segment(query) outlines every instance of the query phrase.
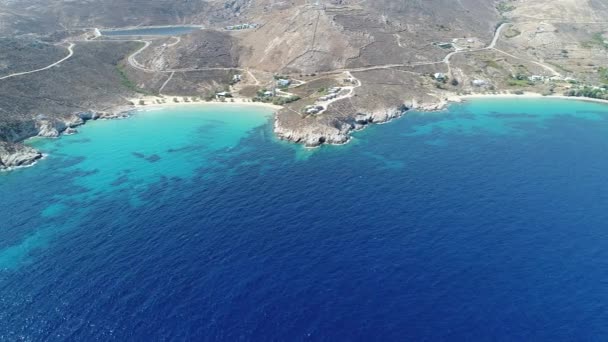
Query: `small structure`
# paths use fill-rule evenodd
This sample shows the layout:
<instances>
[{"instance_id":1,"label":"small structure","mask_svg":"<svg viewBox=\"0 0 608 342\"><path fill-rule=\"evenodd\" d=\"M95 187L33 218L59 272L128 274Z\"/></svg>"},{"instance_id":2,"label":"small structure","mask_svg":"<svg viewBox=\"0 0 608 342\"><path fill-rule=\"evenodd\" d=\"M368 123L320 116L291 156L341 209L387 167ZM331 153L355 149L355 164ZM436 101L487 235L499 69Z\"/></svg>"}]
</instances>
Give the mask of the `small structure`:
<instances>
[{"instance_id":1,"label":"small structure","mask_svg":"<svg viewBox=\"0 0 608 342\"><path fill-rule=\"evenodd\" d=\"M266 97L270 97L274 96L274 92L272 91L266 91L262 94Z\"/></svg>"},{"instance_id":2,"label":"small structure","mask_svg":"<svg viewBox=\"0 0 608 342\"><path fill-rule=\"evenodd\" d=\"M260 26L258 24L250 23L245 23L243 24L234 25L230 26L226 26L225 29L228 30L232 31L235 30L254 29Z\"/></svg>"},{"instance_id":3,"label":"small structure","mask_svg":"<svg viewBox=\"0 0 608 342\"><path fill-rule=\"evenodd\" d=\"M242 75L240 74L235 74L237 75L233 75L233 80L232 78L233 83L237 83L241 81L242 79Z\"/></svg>"},{"instance_id":4,"label":"small structure","mask_svg":"<svg viewBox=\"0 0 608 342\"><path fill-rule=\"evenodd\" d=\"M324 108L323 106L315 105L309 105L304 108L305 113L308 114L317 114L323 110Z\"/></svg>"},{"instance_id":5,"label":"small structure","mask_svg":"<svg viewBox=\"0 0 608 342\"><path fill-rule=\"evenodd\" d=\"M219 99L224 98L228 98L232 97L232 94L229 92L227 92L223 91L225 92L220 92L216 93L216 97Z\"/></svg>"},{"instance_id":6,"label":"small structure","mask_svg":"<svg viewBox=\"0 0 608 342\"><path fill-rule=\"evenodd\" d=\"M280 87L286 87L290 85L291 83L292 82L288 79L278 79L277 81L277 85Z\"/></svg>"},{"instance_id":7,"label":"small structure","mask_svg":"<svg viewBox=\"0 0 608 342\"><path fill-rule=\"evenodd\" d=\"M339 87L333 87L328 89L328 93L333 94L338 93L343 88Z\"/></svg>"},{"instance_id":8,"label":"small structure","mask_svg":"<svg viewBox=\"0 0 608 342\"><path fill-rule=\"evenodd\" d=\"M528 80L532 82L536 82L543 81L544 79L544 77L539 75L533 75L529 77L528 76Z\"/></svg>"},{"instance_id":9,"label":"small structure","mask_svg":"<svg viewBox=\"0 0 608 342\"><path fill-rule=\"evenodd\" d=\"M326 101L334 99L338 96L337 93L330 93L330 94L323 96L318 99L321 101Z\"/></svg>"},{"instance_id":10,"label":"small structure","mask_svg":"<svg viewBox=\"0 0 608 342\"><path fill-rule=\"evenodd\" d=\"M433 75L434 79L439 80L437 81L442 81L447 79L447 76L443 73L438 72Z\"/></svg>"},{"instance_id":11,"label":"small structure","mask_svg":"<svg viewBox=\"0 0 608 342\"><path fill-rule=\"evenodd\" d=\"M484 86L488 83L484 80L476 79L472 81L472 85L475 86L479 87Z\"/></svg>"},{"instance_id":12,"label":"small structure","mask_svg":"<svg viewBox=\"0 0 608 342\"><path fill-rule=\"evenodd\" d=\"M452 42L436 42L432 44L434 44L439 47L445 49L450 49L454 47Z\"/></svg>"}]
</instances>

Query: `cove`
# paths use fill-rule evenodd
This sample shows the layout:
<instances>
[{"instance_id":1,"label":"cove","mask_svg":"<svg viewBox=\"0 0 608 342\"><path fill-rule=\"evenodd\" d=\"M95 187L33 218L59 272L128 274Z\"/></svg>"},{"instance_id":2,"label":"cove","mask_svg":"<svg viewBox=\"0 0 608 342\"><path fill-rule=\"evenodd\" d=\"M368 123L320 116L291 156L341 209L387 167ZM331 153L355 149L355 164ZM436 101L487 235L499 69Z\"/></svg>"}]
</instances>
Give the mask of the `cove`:
<instances>
[{"instance_id":1,"label":"cove","mask_svg":"<svg viewBox=\"0 0 608 342\"><path fill-rule=\"evenodd\" d=\"M80 128L79 134L54 140L35 140L30 143L49 155L34 167L0 175L0 208L3 218L0 234L0 331L5 339L108 340L184 339L189 340L484 340L499 336L507 340L593 340L606 335L608 262L608 158L608 107L602 104L552 99L476 99L436 113L410 113L398 120L358 132L350 144L310 150L275 140L270 109L243 106L176 107L138 113L126 120L92 122Z\"/></svg>"}]
</instances>

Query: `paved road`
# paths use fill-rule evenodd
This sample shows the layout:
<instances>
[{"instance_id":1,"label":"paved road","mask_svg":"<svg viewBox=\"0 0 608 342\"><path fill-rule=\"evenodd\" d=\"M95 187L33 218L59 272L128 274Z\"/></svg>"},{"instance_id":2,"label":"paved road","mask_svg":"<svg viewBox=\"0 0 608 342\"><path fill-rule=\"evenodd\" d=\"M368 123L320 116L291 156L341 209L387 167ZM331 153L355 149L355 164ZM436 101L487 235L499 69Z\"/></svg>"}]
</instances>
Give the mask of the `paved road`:
<instances>
[{"instance_id":1,"label":"paved road","mask_svg":"<svg viewBox=\"0 0 608 342\"><path fill-rule=\"evenodd\" d=\"M135 59L137 55L141 53L143 51L150 46L151 42L150 41L138 40L133 40L131 41L143 42L144 46L136 51L128 57L128 61L131 66L141 71L148 72L156 72L155 70L149 69L148 69L143 66Z\"/></svg>"}]
</instances>

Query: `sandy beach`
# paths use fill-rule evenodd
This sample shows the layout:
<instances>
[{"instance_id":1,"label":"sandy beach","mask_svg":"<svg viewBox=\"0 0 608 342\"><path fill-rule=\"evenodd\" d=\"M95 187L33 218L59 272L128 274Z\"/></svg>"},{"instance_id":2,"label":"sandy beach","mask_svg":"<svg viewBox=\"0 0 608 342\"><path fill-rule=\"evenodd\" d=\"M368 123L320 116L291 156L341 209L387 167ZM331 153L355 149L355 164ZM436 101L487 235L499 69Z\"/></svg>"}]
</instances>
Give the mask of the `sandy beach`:
<instances>
[{"instance_id":1,"label":"sandy beach","mask_svg":"<svg viewBox=\"0 0 608 342\"><path fill-rule=\"evenodd\" d=\"M156 109L165 107L186 106L233 106L237 105L246 106L264 107L278 111L284 107L276 105L270 103L254 102L247 98L230 98L223 102L217 100L209 101L202 100L185 102L182 96L167 96L163 97L153 96L145 96L143 97L127 99L135 105L127 106L128 110L140 110ZM581 97L577 97L558 95L543 95L538 93L528 92L519 95L515 94L482 94L456 95L450 96L443 102L444 106L440 106L437 108L443 108L450 103L459 103L467 100L478 99L519 99L523 98L530 99L539 99L543 98L552 99L560 99L578 101L592 102L608 104L608 100ZM164 103L157 103L158 100L164 100ZM180 102L175 102L173 98L177 98ZM144 104L139 104L142 100Z\"/></svg>"},{"instance_id":2,"label":"sandy beach","mask_svg":"<svg viewBox=\"0 0 608 342\"><path fill-rule=\"evenodd\" d=\"M460 102L464 101L468 99L497 98L503 98L507 99L514 98L540 98L559 99L574 100L579 101L594 102L599 103L608 104L608 100L599 99L583 97L578 97L559 95L544 95L537 93L530 92L526 92L520 95L514 94L482 94L460 95L447 98L449 102Z\"/></svg>"},{"instance_id":3,"label":"sandy beach","mask_svg":"<svg viewBox=\"0 0 608 342\"><path fill-rule=\"evenodd\" d=\"M271 103L253 102L249 99L245 98L230 98L223 102L215 100L213 101L206 101L202 100L185 102L182 96L166 96L164 97L150 96L127 99L135 105L130 106L130 110L141 110L164 107L187 106L227 106L242 105L249 106L264 107L276 110L280 110L284 107L276 105ZM158 103L157 100L165 100L165 103ZM173 98L177 98L180 102L175 102ZM140 101L144 101L145 104L140 104Z\"/></svg>"}]
</instances>

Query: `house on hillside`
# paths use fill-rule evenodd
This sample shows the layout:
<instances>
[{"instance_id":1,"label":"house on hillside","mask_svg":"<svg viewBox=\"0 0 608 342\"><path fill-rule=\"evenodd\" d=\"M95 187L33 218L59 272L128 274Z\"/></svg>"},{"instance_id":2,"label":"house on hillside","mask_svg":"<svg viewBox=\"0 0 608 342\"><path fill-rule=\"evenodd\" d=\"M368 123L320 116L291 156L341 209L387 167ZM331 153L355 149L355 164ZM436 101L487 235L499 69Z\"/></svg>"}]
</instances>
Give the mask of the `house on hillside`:
<instances>
[{"instance_id":1,"label":"house on hillside","mask_svg":"<svg viewBox=\"0 0 608 342\"><path fill-rule=\"evenodd\" d=\"M438 72L433 75L434 79L439 80L437 81L442 81L447 79L447 78L446 74Z\"/></svg>"},{"instance_id":2,"label":"house on hillside","mask_svg":"<svg viewBox=\"0 0 608 342\"><path fill-rule=\"evenodd\" d=\"M291 81L287 79L278 79L277 82L277 86L280 87L286 87L290 85L291 83Z\"/></svg>"},{"instance_id":3,"label":"house on hillside","mask_svg":"<svg viewBox=\"0 0 608 342\"><path fill-rule=\"evenodd\" d=\"M324 108L323 106L313 105L309 105L304 108L305 113L308 114L317 114L323 110Z\"/></svg>"},{"instance_id":4,"label":"house on hillside","mask_svg":"<svg viewBox=\"0 0 608 342\"><path fill-rule=\"evenodd\" d=\"M216 93L216 97L219 99L225 98L229 98L233 96L232 95L230 92L227 92L223 91L225 92L220 92Z\"/></svg>"},{"instance_id":5,"label":"house on hillside","mask_svg":"<svg viewBox=\"0 0 608 342\"><path fill-rule=\"evenodd\" d=\"M528 80L532 82L537 82L542 81L544 80L544 76L537 75L533 75L528 77Z\"/></svg>"},{"instance_id":6,"label":"house on hillside","mask_svg":"<svg viewBox=\"0 0 608 342\"><path fill-rule=\"evenodd\" d=\"M478 87L484 86L488 84L487 83L485 80L476 79L472 81L472 85Z\"/></svg>"}]
</instances>

